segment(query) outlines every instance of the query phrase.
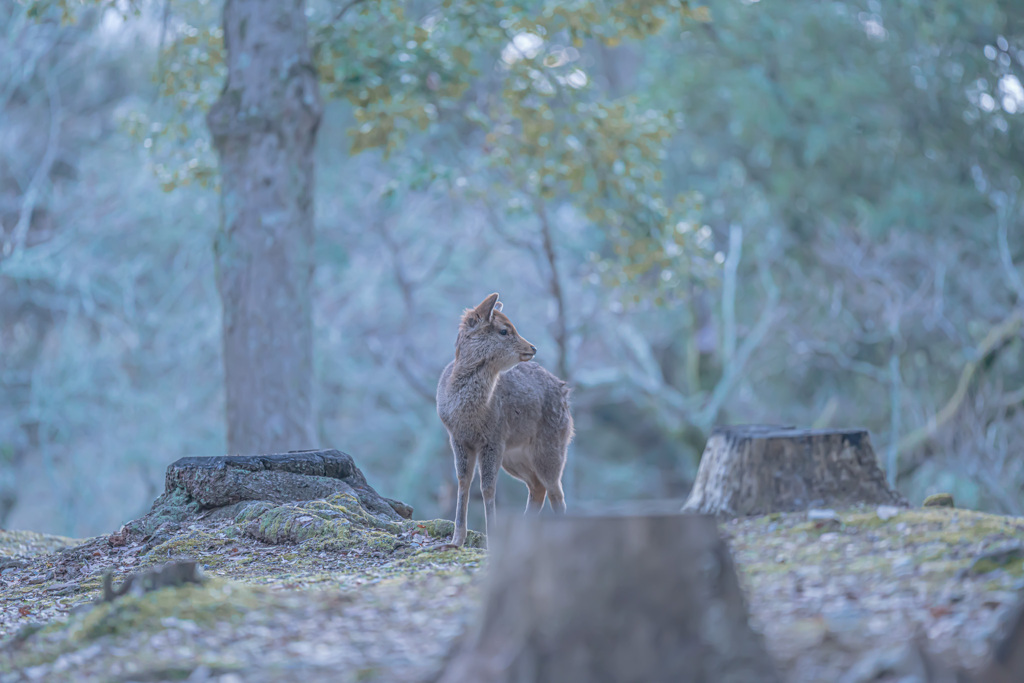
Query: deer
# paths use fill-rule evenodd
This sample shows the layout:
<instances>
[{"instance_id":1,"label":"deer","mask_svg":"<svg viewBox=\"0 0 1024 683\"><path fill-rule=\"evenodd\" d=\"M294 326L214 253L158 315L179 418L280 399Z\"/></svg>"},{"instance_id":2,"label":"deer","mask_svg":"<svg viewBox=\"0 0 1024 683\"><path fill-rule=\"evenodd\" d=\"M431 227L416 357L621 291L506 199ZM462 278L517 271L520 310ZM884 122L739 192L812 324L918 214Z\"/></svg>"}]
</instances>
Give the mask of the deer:
<instances>
[{"instance_id":1,"label":"deer","mask_svg":"<svg viewBox=\"0 0 1024 683\"><path fill-rule=\"evenodd\" d=\"M574 431L567 384L533 360L537 352L536 347L520 335L511 321L503 312L498 293L492 293L477 306L463 311L455 344L455 358L443 370L437 388L437 412L449 435L458 487L453 536L449 545L462 548L466 540L469 493L476 469L480 472L480 489L484 500L485 533L489 532L496 518L495 501L497 476L501 468L527 486L528 496L525 514L541 512L546 498L554 512L564 514L566 507L561 481Z\"/></svg>"}]
</instances>

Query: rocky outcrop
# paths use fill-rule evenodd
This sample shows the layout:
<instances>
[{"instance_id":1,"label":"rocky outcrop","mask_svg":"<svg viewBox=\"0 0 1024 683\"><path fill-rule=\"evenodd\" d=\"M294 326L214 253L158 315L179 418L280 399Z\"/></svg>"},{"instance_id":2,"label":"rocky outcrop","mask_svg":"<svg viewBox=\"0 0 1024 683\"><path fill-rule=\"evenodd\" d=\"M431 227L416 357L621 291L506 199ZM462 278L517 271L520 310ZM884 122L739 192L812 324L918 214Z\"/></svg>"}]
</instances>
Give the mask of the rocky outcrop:
<instances>
[{"instance_id":1,"label":"rocky outcrop","mask_svg":"<svg viewBox=\"0 0 1024 683\"><path fill-rule=\"evenodd\" d=\"M162 530L200 519L234 519L249 503L260 501L268 507L291 503L324 499L344 493L357 501L360 512L371 516L380 523L397 522L411 517L413 508L403 503L382 497L370 486L350 455L334 449L248 456L196 457L181 458L168 466L165 478L165 490L147 515L126 525L125 530L111 536L111 544L121 543L125 533L160 537Z\"/></svg>"}]
</instances>

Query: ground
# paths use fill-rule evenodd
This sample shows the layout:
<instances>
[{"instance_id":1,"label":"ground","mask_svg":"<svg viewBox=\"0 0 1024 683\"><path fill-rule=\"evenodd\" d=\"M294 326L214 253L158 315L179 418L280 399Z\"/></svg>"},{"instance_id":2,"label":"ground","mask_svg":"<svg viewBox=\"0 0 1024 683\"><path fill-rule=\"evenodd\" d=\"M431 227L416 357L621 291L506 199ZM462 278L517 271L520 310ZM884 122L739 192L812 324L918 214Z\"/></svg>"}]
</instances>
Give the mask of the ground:
<instances>
[{"instance_id":1,"label":"ground","mask_svg":"<svg viewBox=\"0 0 1024 683\"><path fill-rule=\"evenodd\" d=\"M436 671L453 640L472 625L484 578L485 550L436 548L437 541L450 531L450 523L406 521L380 530L357 514L339 522L334 508L298 507L298 522L317 515L343 525L334 542L320 525L304 536L272 514L268 519L287 531L285 543L269 545L253 523L253 511L211 524L196 522L156 546L114 535L84 541L0 531L0 681L304 681L423 681ZM899 681L908 642L916 636L944 660L976 670L989 648L989 640L1022 587L1024 520L949 508L905 509L883 508L852 511L781 514L723 522L720 528L731 546L750 607L752 625L761 632L786 681ZM92 604L102 593L102 573L113 571L115 587L125 575L176 557L194 557L204 568L207 582Z\"/></svg>"}]
</instances>

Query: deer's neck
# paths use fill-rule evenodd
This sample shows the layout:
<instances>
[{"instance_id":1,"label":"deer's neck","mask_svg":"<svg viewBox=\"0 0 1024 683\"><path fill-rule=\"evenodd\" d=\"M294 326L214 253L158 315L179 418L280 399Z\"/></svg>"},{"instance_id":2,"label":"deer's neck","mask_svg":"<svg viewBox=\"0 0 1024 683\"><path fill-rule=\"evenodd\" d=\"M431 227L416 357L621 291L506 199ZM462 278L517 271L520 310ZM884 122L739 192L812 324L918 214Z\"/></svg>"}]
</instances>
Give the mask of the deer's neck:
<instances>
[{"instance_id":1,"label":"deer's neck","mask_svg":"<svg viewBox=\"0 0 1024 683\"><path fill-rule=\"evenodd\" d=\"M485 360L476 360L468 358L460 358L455 363L450 377L449 384L451 393L458 396L460 404L468 408L485 406L490 404L500 376L499 370Z\"/></svg>"}]
</instances>

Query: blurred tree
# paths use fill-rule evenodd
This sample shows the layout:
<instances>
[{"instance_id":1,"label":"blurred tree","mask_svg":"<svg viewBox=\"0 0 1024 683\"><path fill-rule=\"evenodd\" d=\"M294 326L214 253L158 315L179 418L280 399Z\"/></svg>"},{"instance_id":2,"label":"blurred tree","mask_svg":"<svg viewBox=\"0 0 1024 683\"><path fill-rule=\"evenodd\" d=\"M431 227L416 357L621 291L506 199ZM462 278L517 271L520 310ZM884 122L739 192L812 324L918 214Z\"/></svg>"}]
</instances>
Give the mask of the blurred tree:
<instances>
[{"instance_id":1,"label":"blurred tree","mask_svg":"<svg viewBox=\"0 0 1024 683\"><path fill-rule=\"evenodd\" d=\"M228 452L245 454L314 448L312 320L310 286L313 268L313 152L322 109L308 42L304 0L225 0L223 8L223 31L227 63L226 84L206 118L220 161L221 226L215 242L218 286L222 301Z\"/></svg>"}]
</instances>

